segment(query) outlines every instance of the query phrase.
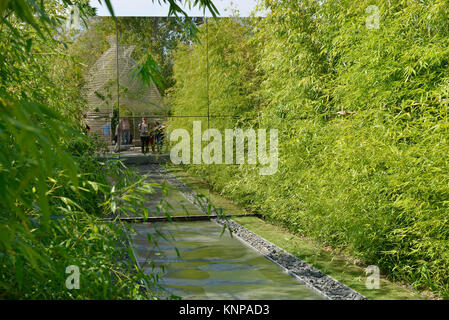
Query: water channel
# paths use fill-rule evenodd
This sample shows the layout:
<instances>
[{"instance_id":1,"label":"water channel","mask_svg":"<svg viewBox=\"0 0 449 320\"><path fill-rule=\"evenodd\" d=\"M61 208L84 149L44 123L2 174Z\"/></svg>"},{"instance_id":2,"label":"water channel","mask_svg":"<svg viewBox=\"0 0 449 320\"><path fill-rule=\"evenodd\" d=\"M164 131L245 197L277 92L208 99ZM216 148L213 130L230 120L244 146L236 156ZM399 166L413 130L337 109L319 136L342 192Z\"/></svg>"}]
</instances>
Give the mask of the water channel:
<instances>
[{"instance_id":1,"label":"water channel","mask_svg":"<svg viewBox=\"0 0 449 320\"><path fill-rule=\"evenodd\" d=\"M275 264L253 249L249 247L237 238L231 236L228 230L222 233L222 227L211 221L190 222L137 223L132 225L135 232L131 236L134 248L134 253L141 268L150 273L157 271L163 271L159 284L171 293L184 299L286 299L323 299L322 297L286 273ZM171 190L168 194L168 200L174 208L187 207L190 214L201 215L201 211L187 202L182 193L176 190ZM157 238L157 246L149 245L148 234L153 238ZM153 206L160 199L152 198ZM160 192L156 192L155 196L160 197ZM165 234L164 238L160 238L160 233Z\"/></svg>"}]
</instances>

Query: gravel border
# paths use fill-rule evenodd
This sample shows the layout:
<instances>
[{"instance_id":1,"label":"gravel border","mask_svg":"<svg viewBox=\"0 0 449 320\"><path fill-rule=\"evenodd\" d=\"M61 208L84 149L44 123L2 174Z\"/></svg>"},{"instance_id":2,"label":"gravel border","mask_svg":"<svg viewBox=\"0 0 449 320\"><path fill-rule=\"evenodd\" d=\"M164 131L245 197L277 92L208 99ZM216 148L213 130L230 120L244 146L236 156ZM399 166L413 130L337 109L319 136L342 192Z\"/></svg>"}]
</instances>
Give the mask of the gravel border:
<instances>
[{"instance_id":1,"label":"gravel border","mask_svg":"<svg viewBox=\"0 0 449 320\"><path fill-rule=\"evenodd\" d=\"M222 226L225 226L232 231L232 235L273 262L290 275L301 282L314 291L324 297L330 300L367 300L366 297L335 279L315 268L309 264L289 253L283 249L254 233L232 220L226 219L213 218L211 220ZM197 193L185 184L179 179L163 167L157 164L149 164L148 167L152 175L156 175L165 178L170 185L177 188L184 196L187 200L193 204L204 213L208 215L208 207L207 202L198 201ZM212 207L211 213L218 215Z\"/></svg>"},{"instance_id":2,"label":"gravel border","mask_svg":"<svg viewBox=\"0 0 449 320\"><path fill-rule=\"evenodd\" d=\"M326 274L274 244L254 233L232 220L216 219L211 219L220 225L225 225L232 231L233 235L263 255L268 259L280 266L282 269L314 291L326 298L330 300L367 300L367 298L354 290Z\"/></svg>"}]
</instances>

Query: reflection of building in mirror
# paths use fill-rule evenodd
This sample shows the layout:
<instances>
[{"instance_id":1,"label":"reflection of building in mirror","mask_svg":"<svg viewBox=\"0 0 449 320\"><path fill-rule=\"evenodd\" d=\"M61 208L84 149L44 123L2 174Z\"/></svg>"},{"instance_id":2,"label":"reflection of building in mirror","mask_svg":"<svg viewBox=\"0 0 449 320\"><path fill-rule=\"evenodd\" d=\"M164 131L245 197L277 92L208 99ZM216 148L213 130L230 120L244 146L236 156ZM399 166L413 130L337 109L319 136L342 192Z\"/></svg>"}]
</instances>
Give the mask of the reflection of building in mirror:
<instances>
[{"instance_id":1,"label":"reflection of building in mirror","mask_svg":"<svg viewBox=\"0 0 449 320\"><path fill-rule=\"evenodd\" d=\"M118 118L127 117L131 119L135 117L146 116L165 116L168 111L167 106L163 104L163 99L156 85L151 80L149 86L143 83L139 78L135 76L135 72L138 65L135 59L131 55L135 47L134 45L129 45L117 44L116 36L110 36L108 39L110 46L100 57L91 68L86 78L86 96L88 104L88 109L86 121L92 132L97 134L102 137L109 145L115 137L112 135L118 123ZM124 125L126 131L122 142L130 143L132 134L129 130L135 125L128 120ZM119 89L119 96L116 94ZM117 85L117 76L119 80Z\"/></svg>"}]
</instances>

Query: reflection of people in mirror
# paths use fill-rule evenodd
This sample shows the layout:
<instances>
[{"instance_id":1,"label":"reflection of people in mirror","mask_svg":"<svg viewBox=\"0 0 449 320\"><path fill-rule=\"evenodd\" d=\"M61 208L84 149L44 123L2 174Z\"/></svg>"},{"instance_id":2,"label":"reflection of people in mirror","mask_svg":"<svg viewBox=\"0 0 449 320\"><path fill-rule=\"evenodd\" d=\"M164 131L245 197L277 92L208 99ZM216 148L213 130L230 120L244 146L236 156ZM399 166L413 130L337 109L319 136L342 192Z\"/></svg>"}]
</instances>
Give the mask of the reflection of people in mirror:
<instances>
[{"instance_id":1,"label":"reflection of people in mirror","mask_svg":"<svg viewBox=\"0 0 449 320\"><path fill-rule=\"evenodd\" d=\"M110 136L111 134L111 125L109 122L103 125L103 132L104 136Z\"/></svg>"},{"instance_id":2,"label":"reflection of people in mirror","mask_svg":"<svg viewBox=\"0 0 449 320\"><path fill-rule=\"evenodd\" d=\"M149 134L149 128L148 123L147 123L145 118L142 118L141 124L140 122L138 126L141 140L141 145L142 153L144 154L148 152Z\"/></svg>"},{"instance_id":3,"label":"reflection of people in mirror","mask_svg":"<svg viewBox=\"0 0 449 320\"><path fill-rule=\"evenodd\" d=\"M115 129L115 139L114 139L117 145L118 144L120 140L121 143L122 130L121 125L122 125L121 120L117 125Z\"/></svg>"},{"instance_id":4,"label":"reflection of people in mirror","mask_svg":"<svg viewBox=\"0 0 449 320\"><path fill-rule=\"evenodd\" d=\"M163 141L164 136L164 132L163 131L166 127L165 125L161 124L157 121L156 120L154 130L157 149L158 152L161 152Z\"/></svg>"},{"instance_id":5,"label":"reflection of people in mirror","mask_svg":"<svg viewBox=\"0 0 449 320\"><path fill-rule=\"evenodd\" d=\"M122 143L123 145L127 145L130 144L130 124L128 118L124 118L122 119L121 120L121 127L123 131L122 138Z\"/></svg>"}]
</instances>

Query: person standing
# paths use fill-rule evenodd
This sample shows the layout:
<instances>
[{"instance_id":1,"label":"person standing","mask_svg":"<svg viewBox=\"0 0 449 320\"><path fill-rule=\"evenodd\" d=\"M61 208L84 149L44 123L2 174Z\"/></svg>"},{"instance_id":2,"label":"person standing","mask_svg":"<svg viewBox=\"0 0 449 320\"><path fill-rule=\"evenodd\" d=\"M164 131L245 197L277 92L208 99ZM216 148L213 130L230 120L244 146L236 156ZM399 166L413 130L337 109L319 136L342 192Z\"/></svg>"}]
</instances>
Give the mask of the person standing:
<instances>
[{"instance_id":1,"label":"person standing","mask_svg":"<svg viewBox=\"0 0 449 320\"><path fill-rule=\"evenodd\" d=\"M162 124L159 124L156 120L155 125L155 130L154 128L155 133L155 137L157 149L157 152L161 152L162 147L163 135L164 135L163 130L166 127Z\"/></svg>"},{"instance_id":2,"label":"person standing","mask_svg":"<svg viewBox=\"0 0 449 320\"><path fill-rule=\"evenodd\" d=\"M103 130L103 134L106 138L106 136L109 137L111 136L111 126L110 122L106 122L103 126L102 128Z\"/></svg>"},{"instance_id":3,"label":"person standing","mask_svg":"<svg viewBox=\"0 0 449 320\"><path fill-rule=\"evenodd\" d=\"M123 145L127 145L130 144L130 124L128 118L123 118L122 121L122 128L123 132L122 137L122 143Z\"/></svg>"},{"instance_id":4,"label":"person standing","mask_svg":"<svg viewBox=\"0 0 449 320\"><path fill-rule=\"evenodd\" d=\"M148 152L149 134L149 128L148 123L147 123L145 118L142 118L141 124L140 122L138 126L141 140L141 145L143 155L144 154Z\"/></svg>"},{"instance_id":5,"label":"person standing","mask_svg":"<svg viewBox=\"0 0 449 320\"><path fill-rule=\"evenodd\" d=\"M150 127L149 132L149 145L151 148L152 152L156 151L155 150L154 142L155 138L154 133L154 123L152 126L148 126Z\"/></svg>"},{"instance_id":6,"label":"person standing","mask_svg":"<svg viewBox=\"0 0 449 320\"><path fill-rule=\"evenodd\" d=\"M115 128L115 139L117 147L119 143L120 142L122 141L122 132L123 134L122 125L122 120L120 120L117 124Z\"/></svg>"}]
</instances>

